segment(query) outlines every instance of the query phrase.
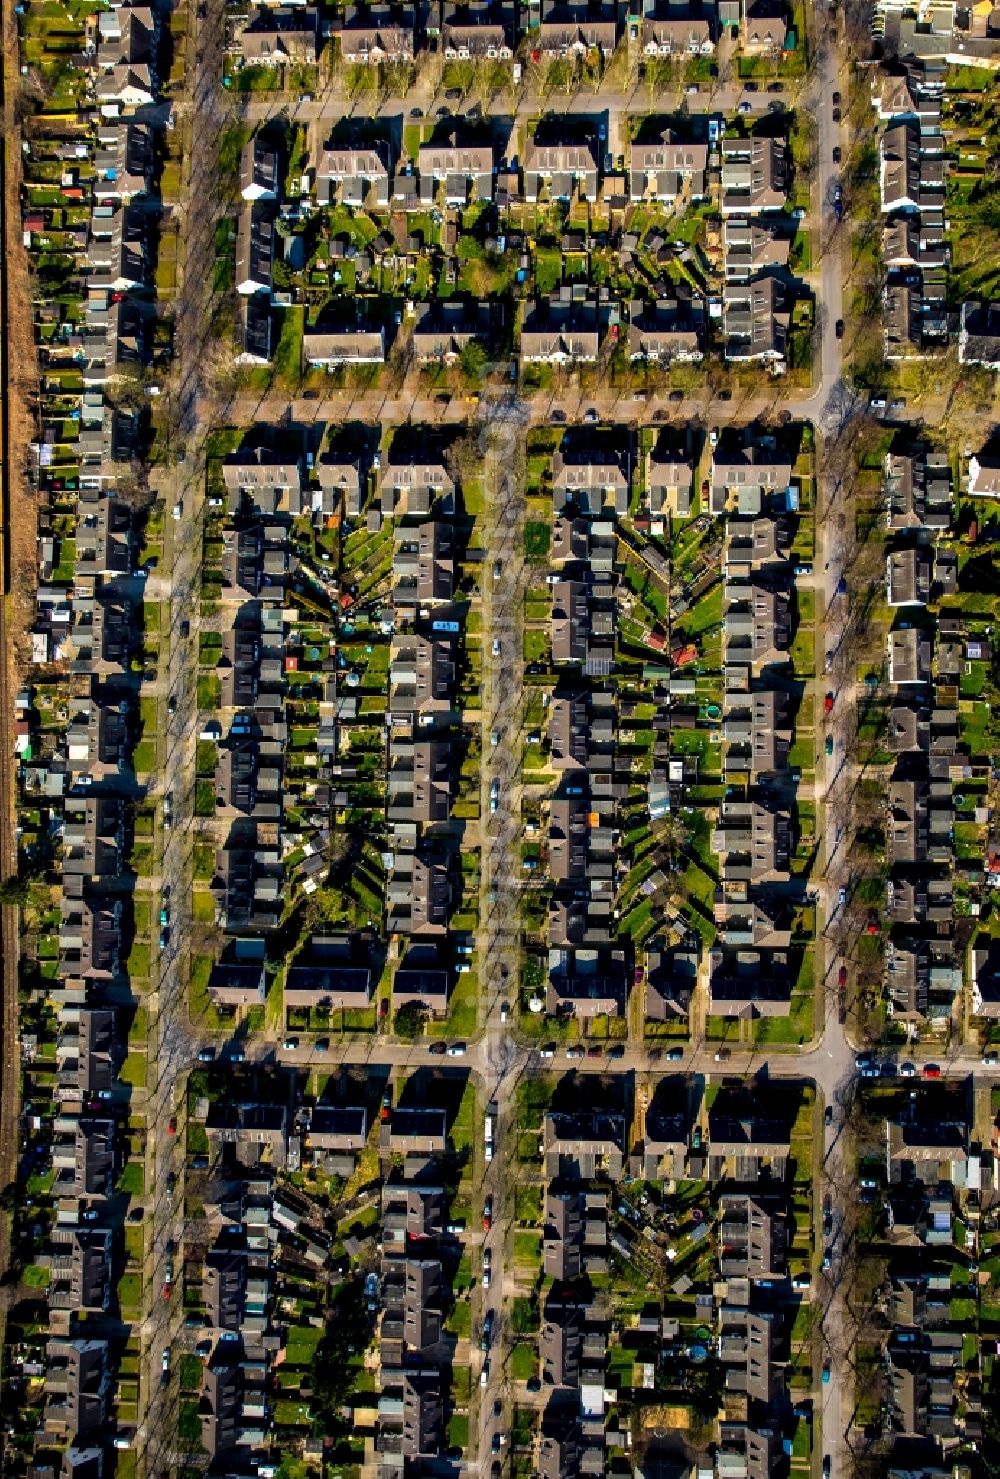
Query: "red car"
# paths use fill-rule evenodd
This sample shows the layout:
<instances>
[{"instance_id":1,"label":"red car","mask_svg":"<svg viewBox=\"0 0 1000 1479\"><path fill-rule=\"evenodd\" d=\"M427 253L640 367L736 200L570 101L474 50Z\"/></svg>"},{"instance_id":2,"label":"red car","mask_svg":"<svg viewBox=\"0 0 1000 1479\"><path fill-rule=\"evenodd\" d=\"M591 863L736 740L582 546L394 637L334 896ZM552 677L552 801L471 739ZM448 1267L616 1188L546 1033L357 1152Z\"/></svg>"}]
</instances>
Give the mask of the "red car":
<instances>
[{"instance_id":1,"label":"red car","mask_svg":"<svg viewBox=\"0 0 1000 1479\"><path fill-rule=\"evenodd\" d=\"M172 1291L172 1283L169 1279L164 1282L163 1291L163 1299L168 1302L171 1297Z\"/></svg>"},{"instance_id":2,"label":"red car","mask_svg":"<svg viewBox=\"0 0 1000 1479\"><path fill-rule=\"evenodd\" d=\"M846 986L848 977L847 973L847 969L845 965L841 965L838 974L838 985L842 987Z\"/></svg>"},{"instance_id":3,"label":"red car","mask_svg":"<svg viewBox=\"0 0 1000 1479\"><path fill-rule=\"evenodd\" d=\"M175 1135L177 1127L177 1120L176 1116L171 1116L168 1125L168 1132L171 1136Z\"/></svg>"},{"instance_id":4,"label":"red car","mask_svg":"<svg viewBox=\"0 0 1000 1479\"><path fill-rule=\"evenodd\" d=\"M939 1079L941 1076L941 1069L939 1065L933 1064L925 1064L923 1071L924 1077L931 1079Z\"/></svg>"},{"instance_id":5,"label":"red car","mask_svg":"<svg viewBox=\"0 0 1000 1479\"><path fill-rule=\"evenodd\" d=\"M831 692L827 692L824 701L824 712L827 716L831 713L834 705L834 694Z\"/></svg>"},{"instance_id":6,"label":"red car","mask_svg":"<svg viewBox=\"0 0 1000 1479\"><path fill-rule=\"evenodd\" d=\"M492 1225L493 1203L492 1195L485 1199L483 1211L482 1224L484 1231L489 1231Z\"/></svg>"}]
</instances>

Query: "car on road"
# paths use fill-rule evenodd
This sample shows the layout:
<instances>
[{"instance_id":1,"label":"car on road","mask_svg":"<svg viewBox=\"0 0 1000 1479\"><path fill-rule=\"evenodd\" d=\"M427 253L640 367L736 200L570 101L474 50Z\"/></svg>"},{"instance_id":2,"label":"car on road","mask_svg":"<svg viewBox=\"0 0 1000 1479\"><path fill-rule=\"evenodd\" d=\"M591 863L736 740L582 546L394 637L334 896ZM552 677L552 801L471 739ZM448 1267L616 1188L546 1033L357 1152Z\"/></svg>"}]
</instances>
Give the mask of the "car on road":
<instances>
[{"instance_id":1,"label":"car on road","mask_svg":"<svg viewBox=\"0 0 1000 1479\"><path fill-rule=\"evenodd\" d=\"M832 162L835 164L841 164L842 152L840 146L834 146L832 153Z\"/></svg>"},{"instance_id":2,"label":"car on road","mask_svg":"<svg viewBox=\"0 0 1000 1479\"><path fill-rule=\"evenodd\" d=\"M716 1052L714 1056L716 1062L728 1061L731 1057L731 1050L726 1047L720 1047Z\"/></svg>"},{"instance_id":3,"label":"car on road","mask_svg":"<svg viewBox=\"0 0 1000 1479\"><path fill-rule=\"evenodd\" d=\"M834 740L832 735L827 735L825 742L825 754L828 756L832 756L834 749Z\"/></svg>"},{"instance_id":4,"label":"car on road","mask_svg":"<svg viewBox=\"0 0 1000 1479\"><path fill-rule=\"evenodd\" d=\"M494 729L490 733L490 742L491 748L495 748L498 746L500 737L499 731Z\"/></svg>"},{"instance_id":5,"label":"car on road","mask_svg":"<svg viewBox=\"0 0 1000 1479\"><path fill-rule=\"evenodd\" d=\"M584 416L584 421L589 424L595 424L598 420L598 413L595 408L591 407L586 412Z\"/></svg>"},{"instance_id":6,"label":"car on road","mask_svg":"<svg viewBox=\"0 0 1000 1479\"><path fill-rule=\"evenodd\" d=\"M824 1385L828 1385L830 1382L830 1364L828 1360L823 1363L822 1374L822 1381Z\"/></svg>"},{"instance_id":7,"label":"car on road","mask_svg":"<svg viewBox=\"0 0 1000 1479\"><path fill-rule=\"evenodd\" d=\"M537 1376L528 1379L526 1385L528 1393L537 1393L541 1391L541 1381Z\"/></svg>"},{"instance_id":8,"label":"car on road","mask_svg":"<svg viewBox=\"0 0 1000 1479\"><path fill-rule=\"evenodd\" d=\"M832 1126L833 1122L833 1109L832 1105L827 1105L825 1108L824 1117L824 1121L827 1126Z\"/></svg>"},{"instance_id":9,"label":"car on road","mask_svg":"<svg viewBox=\"0 0 1000 1479\"><path fill-rule=\"evenodd\" d=\"M172 516L174 521L180 521L183 516L183 500L179 500L173 505Z\"/></svg>"},{"instance_id":10,"label":"car on road","mask_svg":"<svg viewBox=\"0 0 1000 1479\"><path fill-rule=\"evenodd\" d=\"M752 111L752 106L749 101L745 100L738 105L738 113L741 115L749 115Z\"/></svg>"},{"instance_id":11,"label":"car on road","mask_svg":"<svg viewBox=\"0 0 1000 1479\"><path fill-rule=\"evenodd\" d=\"M176 1115L172 1115L168 1122L168 1134L173 1137L176 1133L177 1127L177 1119Z\"/></svg>"},{"instance_id":12,"label":"car on road","mask_svg":"<svg viewBox=\"0 0 1000 1479\"><path fill-rule=\"evenodd\" d=\"M198 1056L198 1061L205 1063L210 1063L214 1061L215 1055L215 1051L214 1047L208 1046L199 1051Z\"/></svg>"},{"instance_id":13,"label":"car on road","mask_svg":"<svg viewBox=\"0 0 1000 1479\"><path fill-rule=\"evenodd\" d=\"M506 1023L508 1021L509 1013L509 1004L505 1001L501 1003L500 1010L500 1019L502 1023Z\"/></svg>"},{"instance_id":14,"label":"car on road","mask_svg":"<svg viewBox=\"0 0 1000 1479\"><path fill-rule=\"evenodd\" d=\"M161 951L165 949L169 943L170 935L169 929L165 928L160 930L159 937L159 948Z\"/></svg>"},{"instance_id":15,"label":"car on road","mask_svg":"<svg viewBox=\"0 0 1000 1479\"><path fill-rule=\"evenodd\" d=\"M176 1173L170 1172L167 1177L166 1185L168 1198L172 1196L176 1186L177 1178Z\"/></svg>"},{"instance_id":16,"label":"car on road","mask_svg":"<svg viewBox=\"0 0 1000 1479\"><path fill-rule=\"evenodd\" d=\"M569 1059L578 1059L585 1057L585 1051L583 1047L579 1045L573 1045L566 1049L566 1057Z\"/></svg>"},{"instance_id":17,"label":"car on road","mask_svg":"<svg viewBox=\"0 0 1000 1479\"><path fill-rule=\"evenodd\" d=\"M480 1384L481 1388L485 1388L488 1385L490 1373L490 1364L488 1360L485 1360L483 1365L480 1377Z\"/></svg>"},{"instance_id":18,"label":"car on road","mask_svg":"<svg viewBox=\"0 0 1000 1479\"><path fill-rule=\"evenodd\" d=\"M617 1043L609 1049L608 1056L611 1059L622 1059L625 1055L625 1048L623 1044Z\"/></svg>"},{"instance_id":19,"label":"car on road","mask_svg":"<svg viewBox=\"0 0 1000 1479\"><path fill-rule=\"evenodd\" d=\"M684 1056L684 1050L680 1047L675 1047L668 1050L666 1056L668 1061L682 1061Z\"/></svg>"},{"instance_id":20,"label":"car on road","mask_svg":"<svg viewBox=\"0 0 1000 1479\"><path fill-rule=\"evenodd\" d=\"M493 658L501 656L502 648L500 638L493 638L491 650Z\"/></svg>"},{"instance_id":21,"label":"car on road","mask_svg":"<svg viewBox=\"0 0 1000 1479\"><path fill-rule=\"evenodd\" d=\"M466 1044L462 1042L450 1044L447 1050L447 1055L452 1058L458 1058L466 1055Z\"/></svg>"},{"instance_id":22,"label":"car on road","mask_svg":"<svg viewBox=\"0 0 1000 1479\"><path fill-rule=\"evenodd\" d=\"M430 1044L428 1050L432 1055L444 1055L447 1050L446 1043L439 1041L435 1041Z\"/></svg>"},{"instance_id":23,"label":"car on road","mask_svg":"<svg viewBox=\"0 0 1000 1479\"><path fill-rule=\"evenodd\" d=\"M171 694L168 699L167 706L168 714L172 715L177 712L178 701L175 694Z\"/></svg>"},{"instance_id":24,"label":"car on road","mask_svg":"<svg viewBox=\"0 0 1000 1479\"><path fill-rule=\"evenodd\" d=\"M170 1347L165 1347L162 1353L161 1362L161 1380L164 1385L169 1377L170 1367Z\"/></svg>"},{"instance_id":25,"label":"car on road","mask_svg":"<svg viewBox=\"0 0 1000 1479\"><path fill-rule=\"evenodd\" d=\"M488 1247L483 1250L482 1265L482 1286L484 1290L490 1288L492 1269L492 1251Z\"/></svg>"},{"instance_id":26,"label":"car on road","mask_svg":"<svg viewBox=\"0 0 1000 1479\"><path fill-rule=\"evenodd\" d=\"M314 1051L318 1053L326 1053L329 1049L329 1038L318 1038L314 1045Z\"/></svg>"},{"instance_id":27,"label":"car on road","mask_svg":"<svg viewBox=\"0 0 1000 1479\"><path fill-rule=\"evenodd\" d=\"M848 978L847 966L842 964L839 968L838 973L838 985L842 987L846 986Z\"/></svg>"},{"instance_id":28,"label":"car on road","mask_svg":"<svg viewBox=\"0 0 1000 1479\"><path fill-rule=\"evenodd\" d=\"M299 1046L299 1039L292 1037L288 1037L283 1042L282 1046L284 1051L295 1051Z\"/></svg>"},{"instance_id":29,"label":"car on road","mask_svg":"<svg viewBox=\"0 0 1000 1479\"><path fill-rule=\"evenodd\" d=\"M493 1209L493 1198L489 1194L485 1199L483 1209L482 1223L484 1231L489 1231L492 1225Z\"/></svg>"},{"instance_id":30,"label":"car on road","mask_svg":"<svg viewBox=\"0 0 1000 1479\"><path fill-rule=\"evenodd\" d=\"M502 560L498 559L494 562L493 571L493 576L494 580L499 580L502 575L503 567Z\"/></svg>"},{"instance_id":31,"label":"car on road","mask_svg":"<svg viewBox=\"0 0 1000 1479\"><path fill-rule=\"evenodd\" d=\"M832 1467L832 1458L830 1454L825 1454L823 1460L823 1479L831 1479Z\"/></svg>"},{"instance_id":32,"label":"car on road","mask_svg":"<svg viewBox=\"0 0 1000 1479\"><path fill-rule=\"evenodd\" d=\"M927 1063L923 1069L923 1074L925 1078L934 1079L939 1079L941 1076L941 1069L939 1065L932 1063Z\"/></svg>"},{"instance_id":33,"label":"car on road","mask_svg":"<svg viewBox=\"0 0 1000 1479\"><path fill-rule=\"evenodd\" d=\"M540 1049L539 1056L543 1059L551 1059L555 1057L556 1047L555 1043L547 1043Z\"/></svg>"},{"instance_id":34,"label":"car on road","mask_svg":"<svg viewBox=\"0 0 1000 1479\"><path fill-rule=\"evenodd\" d=\"M899 1072L901 1076L908 1077L913 1077L917 1075L917 1067L915 1063L908 1060L899 1065Z\"/></svg>"},{"instance_id":35,"label":"car on road","mask_svg":"<svg viewBox=\"0 0 1000 1479\"><path fill-rule=\"evenodd\" d=\"M835 106L832 111L833 122L838 124L841 120L841 112L840 108Z\"/></svg>"},{"instance_id":36,"label":"car on road","mask_svg":"<svg viewBox=\"0 0 1000 1479\"><path fill-rule=\"evenodd\" d=\"M841 95L839 91L835 90L832 95L832 102L835 106L841 104Z\"/></svg>"},{"instance_id":37,"label":"car on road","mask_svg":"<svg viewBox=\"0 0 1000 1479\"><path fill-rule=\"evenodd\" d=\"M834 695L832 691L828 691L825 696L824 701L824 712L827 716L832 712L834 705Z\"/></svg>"},{"instance_id":38,"label":"car on road","mask_svg":"<svg viewBox=\"0 0 1000 1479\"><path fill-rule=\"evenodd\" d=\"M503 1444L505 1435L499 1432L494 1432L492 1439L491 1450L492 1454L500 1454Z\"/></svg>"},{"instance_id":39,"label":"car on road","mask_svg":"<svg viewBox=\"0 0 1000 1479\"><path fill-rule=\"evenodd\" d=\"M982 1065L989 1067L996 1066L999 1060L998 1055L994 1053L988 1053L982 1057Z\"/></svg>"},{"instance_id":40,"label":"car on road","mask_svg":"<svg viewBox=\"0 0 1000 1479\"><path fill-rule=\"evenodd\" d=\"M481 1339L481 1348L484 1354L488 1352L493 1336L494 1312L491 1309L484 1314Z\"/></svg>"},{"instance_id":41,"label":"car on road","mask_svg":"<svg viewBox=\"0 0 1000 1479\"><path fill-rule=\"evenodd\" d=\"M602 1056L602 1050L600 1046L596 1045L593 1045L587 1049L587 1056L591 1058L598 1058Z\"/></svg>"},{"instance_id":42,"label":"car on road","mask_svg":"<svg viewBox=\"0 0 1000 1479\"><path fill-rule=\"evenodd\" d=\"M838 896L839 904L842 906L846 905L847 901L847 891L845 887L841 887L838 891Z\"/></svg>"}]
</instances>

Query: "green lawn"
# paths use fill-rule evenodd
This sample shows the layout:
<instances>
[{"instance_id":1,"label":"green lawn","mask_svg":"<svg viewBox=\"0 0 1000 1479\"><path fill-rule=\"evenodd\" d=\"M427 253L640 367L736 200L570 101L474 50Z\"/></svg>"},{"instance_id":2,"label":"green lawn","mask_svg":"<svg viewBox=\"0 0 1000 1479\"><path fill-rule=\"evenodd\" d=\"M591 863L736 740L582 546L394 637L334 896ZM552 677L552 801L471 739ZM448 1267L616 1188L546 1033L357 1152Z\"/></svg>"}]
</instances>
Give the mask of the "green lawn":
<instances>
[{"instance_id":1,"label":"green lawn","mask_svg":"<svg viewBox=\"0 0 1000 1479\"><path fill-rule=\"evenodd\" d=\"M522 1230L517 1230L514 1235L514 1260L516 1266L526 1269L536 1269L539 1264L541 1253L541 1232Z\"/></svg>"},{"instance_id":2,"label":"green lawn","mask_svg":"<svg viewBox=\"0 0 1000 1479\"><path fill-rule=\"evenodd\" d=\"M151 740L142 740L136 745L133 756L133 765L137 774L148 774L154 770L156 765L156 749L155 742Z\"/></svg>"},{"instance_id":3,"label":"green lawn","mask_svg":"<svg viewBox=\"0 0 1000 1479\"><path fill-rule=\"evenodd\" d=\"M145 1054L129 1052L122 1066L120 1074L121 1081L125 1084L137 1088L145 1088L146 1082L147 1061Z\"/></svg>"},{"instance_id":4,"label":"green lawn","mask_svg":"<svg viewBox=\"0 0 1000 1479\"><path fill-rule=\"evenodd\" d=\"M124 1309L137 1310L140 1302L142 1285L140 1276L136 1274L124 1274L118 1282L118 1296L120 1303Z\"/></svg>"},{"instance_id":5,"label":"green lawn","mask_svg":"<svg viewBox=\"0 0 1000 1479\"><path fill-rule=\"evenodd\" d=\"M211 893L205 889L194 889L193 894L193 918L195 922L210 924L215 920L215 902Z\"/></svg>"},{"instance_id":6,"label":"green lawn","mask_svg":"<svg viewBox=\"0 0 1000 1479\"><path fill-rule=\"evenodd\" d=\"M144 1194L145 1182L143 1163L138 1160L130 1160L123 1169L117 1184L117 1189L124 1194L129 1195L140 1196Z\"/></svg>"},{"instance_id":7,"label":"green lawn","mask_svg":"<svg viewBox=\"0 0 1000 1479\"><path fill-rule=\"evenodd\" d=\"M446 1330L458 1339L471 1337L471 1307L468 1300L459 1300L453 1308L446 1321Z\"/></svg>"},{"instance_id":8,"label":"green lawn","mask_svg":"<svg viewBox=\"0 0 1000 1479\"><path fill-rule=\"evenodd\" d=\"M197 704L200 709L214 711L218 710L221 704L221 681L215 674L200 674L197 681Z\"/></svg>"},{"instance_id":9,"label":"green lawn","mask_svg":"<svg viewBox=\"0 0 1000 1479\"><path fill-rule=\"evenodd\" d=\"M536 521L529 521L525 524L524 533L524 543L526 560L531 564L543 565L547 562L551 539L551 530L549 524Z\"/></svg>"},{"instance_id":10,"label":"green lawn","mask_svg":"<svg viewBox=\"0 0 1000 1479\"><path fill-rule=\"evenodd\" d=\"M511 1369L512 1379L516 1381L527 1381L538 1374L538 1357L535 1344L524 1341L515 1343L511 1355Z\"/></svg>"}]
</instances>

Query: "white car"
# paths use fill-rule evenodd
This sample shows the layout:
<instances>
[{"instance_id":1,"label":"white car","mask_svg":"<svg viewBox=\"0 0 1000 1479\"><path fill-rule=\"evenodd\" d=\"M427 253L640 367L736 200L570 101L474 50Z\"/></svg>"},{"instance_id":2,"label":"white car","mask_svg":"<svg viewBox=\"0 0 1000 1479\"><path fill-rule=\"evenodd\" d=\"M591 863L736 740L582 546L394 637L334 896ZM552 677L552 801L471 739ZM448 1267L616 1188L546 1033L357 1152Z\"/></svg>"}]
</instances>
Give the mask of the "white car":
<instances>
[{"instance_id":1,"label":"white car","mask_svg":"<svg viewBox=\"0 0 1000 1479\"><path fill-rule=\"evenodd\" d=\"M500 638L494 638L492 644L492 657L499 657L502 651Z\"/></svg>"},{"instance_id":2,"label":"white car","mask_svg":"<svg viewBox=\"0 0 1000 1479\"><path fill-rule=\"evenodd\" d=\"M488 1384L490 1371L489 1361L485 1360L481 1371L480 1382L481 1387L485 1388Z\"/></svg>"},{"instance_id":3,"label":"white car","mask_svg":"<svg viewBox=\"0 0 1000 1479\"><path fill-rule=\"evenodd\" d=\"M459 1058L466 1054L466 1043L455 1043L448 1047L447 1051L447 1055L452 1058Z\"/></svg>"},{"instance_id":4,"label":"white car","mask_svg":"<svg viewBox=\"0 0 1000 1479\"><path fill-rule=\"evenodd\" d=\"M174 521L180 521L183 515L183 500L178 500L173 507L172 514Z\"/></svg>"}]
</instances>

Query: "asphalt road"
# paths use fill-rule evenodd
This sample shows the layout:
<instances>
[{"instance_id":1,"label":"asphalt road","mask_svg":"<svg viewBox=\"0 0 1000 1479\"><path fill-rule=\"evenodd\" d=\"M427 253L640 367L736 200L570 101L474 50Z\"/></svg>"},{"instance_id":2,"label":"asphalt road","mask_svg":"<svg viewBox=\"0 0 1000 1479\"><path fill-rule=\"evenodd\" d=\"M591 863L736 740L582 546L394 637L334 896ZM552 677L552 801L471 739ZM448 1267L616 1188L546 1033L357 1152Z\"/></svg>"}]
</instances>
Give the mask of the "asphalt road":
<instances>
[{"instance_id":1,"label":"asphalt road","mask_svg":"<svg viewBox=\"0 0 1000 1479\"><path fill-rule=\"evenodd\" d=\"M518 793L522 726L524 571L523 430L526 414L522 403L512 396L503 401L481 403L477 433L478 450L483 457L487 518L483 583L482 791L480 927L477 940L484 1078L482 1111L490 1101L496 1101L495 1156L487 1165L483 1143L475 1146L476 1162L482 1166L481 1198L492 1198L492 1225L483 1231L479 1253L480 1279L473 1326L472 1367L474 1381L487 1371L487 1386L478 1386L478 1454L489 1455L495 1434L509 1428L509 1413L505 1415L506 1333L504 1315L507 1233L514 1219L513 1199L505 1171L512 1082L506 1071L511 1055L506 1026L517 1009L519 974L520 810ZM486 1313L492 1314L493 1338L487 1355L478 1350ZM482 1259L487 1252L492 1262L489 1290L483 1287Z\"/></svg>"},{"instance_id":2,"label":"asphalt road","mask_svg":"<svg viewBox=\"0 0 1000 1479\"><path fill-rule=\"evenodd\" d=\"M149 1305L142 1329L145 1384L141 1396L138 1448L150 1474L185 1458L175 1450L179 1396L174 1345L181 1328L184 1215L185 1084L199 1047L190 1026L186 985L193 924L191 909L194 784L198 712L196 688L205 474L204 438L217 424L205 399L213 345L214 230L221 206L216 189L220 133L232 120L234 104L216 85L221 72L224 31L223 7L215 0L203 18L189 0L188 53L194 60L191 96L176 107L176 126L190 132L182 204L178 211L178 260L181 270L174 306L175 358L161 409L168 422L168 465L155 470L150 482L165 506L163 566L148 579L146 598L162 603L160 675L145 691L158 697L161 733L158 774L151 791L159 801L159 866L150 882L155 987L148 1002L150 1018L147 1113L153 1155L148 1157L146 1278ZM157 919L163 905L169 909L168 939L157 957ZM170 1375L163 1376L163 1351L171 1350ZM172 1262L174 1283L168 1298L166 1276ZM178 1180L174 1194L168 1189L171 1175ZM168 827L164 805L173 813Z\"/></svg>"},{"instance_id":3,"label":"asphalt road","mask_svg":"<svg viewBox=\"0 0 1000 1479\"><path fill-rule=\"evenodd\" d=\"M857 725L852 693L844 690L846 599L837 590L855 528L854 509L845 507L844 487L830 476L826 444L842 434L851 402L843 387L842 337L836 332L843 315L844 262L841 249L846 233L834 209L841 170L833 155L846 144L842 124L834 121L834 109L845 105L849 80L842 46L822 42L818 49L807 102L817 122L818 148L814 235L819 241L820 278L818 288L820 343L818 480L816 560L817 673L814 697L818 754L816 772L826 786L826 793L817 797L816 816L821 820L822 862L813 885L821 900L824 948L817 949L815 958L824 973L816 988L825 992L825 1024L822 1052L829 1052L832 1069L823 1084L824 1099L835 1121L826 1128L820 1205L814 1206L815 1225L831 1264L820 1280L822 1361L829 1364L830 1383L818 1385L823 1455L829 1455L834 1476L849 1473L850 1456L845 1447L845 1419L853 1407L845 1281L842 1277L847 1199L855 1194L845 1161L845 1137L840 1133L844 1106L850 1095L850 1052L840 1018L838 973L843 962L840 890L847 885L849 866L850 783L844 763L851 725ZM830 717L821 721L828 684L835 701ZM827 733L835 740L832 756L824 754ZM830 1235L823 1233L826 1206L830 1206ZM833 653L836 672L826 673L828 651Z\"/></svg>"}]
</instances>

